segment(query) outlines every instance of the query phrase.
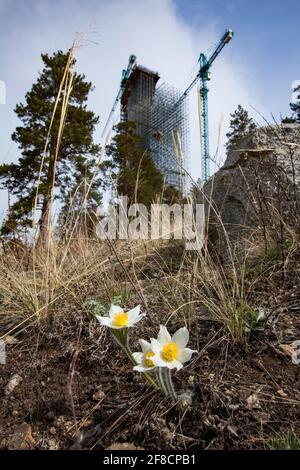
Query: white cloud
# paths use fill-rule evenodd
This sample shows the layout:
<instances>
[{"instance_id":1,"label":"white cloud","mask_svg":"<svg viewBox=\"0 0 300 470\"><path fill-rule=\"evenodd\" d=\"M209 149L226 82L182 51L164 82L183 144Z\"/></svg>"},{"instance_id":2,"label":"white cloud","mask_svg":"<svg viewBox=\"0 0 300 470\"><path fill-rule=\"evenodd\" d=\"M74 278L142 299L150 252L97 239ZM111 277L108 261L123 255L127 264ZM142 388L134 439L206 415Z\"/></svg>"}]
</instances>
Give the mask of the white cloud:
<instances>
[{"instance_id":1,"label":"white cloud","mask_svg":"<svg viewBox=\"0 0 300 470\"><path fill-rule=\"evenodd\" d=\"M200 52L212 47L218 40L223 31L216 31L215 25L203 23L201 31L195 31L176 15L172 0L90 0L85 2L73 0L63 0L59 2L48 0L39 1L25 0L16 3L1 0L0 8L6 20L6 30L1 30L3 48L0 54L2 69L7 87L7 104L0 107L1 125L1 162L6 155L6 161L16 160L18 152L15 146L7 153L11 147L10 135L17 123L13 110L16 103L23 100L26 92L31 86L42 66L40 58L40 52L53 52L59 49L67 49L73 41L75 31L89 32L87 37L99 44L89 44L78 51L78 68L96 87L90 98L89 106L99 114L103 126L118 89L122 68L126 67L129 54L134 53L137 57L139 63L159 72L162 80L178 87L188 84L187 77L191 80L196 73L196 64ZM230 114L239 103L246 106L250 103L259 108L259 103L251 101L254 91L247 75L246 65L240 62L229 44L216 61L213 67L210 85L209 103L210 132L212 155L216 146L220 116L223 112L224 120L220 150L223 154L224 136ZM197 97L194 89L190 97L192 146L192 173L195 178L200 177L199 132L197 128ZM100 128L97 137L100 141Z\"/></svg>"}]
</instances>

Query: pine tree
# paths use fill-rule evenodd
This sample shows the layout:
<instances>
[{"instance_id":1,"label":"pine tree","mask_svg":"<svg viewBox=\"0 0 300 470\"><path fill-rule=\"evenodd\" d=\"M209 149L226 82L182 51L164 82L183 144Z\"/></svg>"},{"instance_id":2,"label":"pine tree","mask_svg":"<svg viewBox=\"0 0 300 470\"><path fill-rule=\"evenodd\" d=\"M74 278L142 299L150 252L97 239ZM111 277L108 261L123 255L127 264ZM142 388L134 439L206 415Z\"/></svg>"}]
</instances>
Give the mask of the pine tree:
<instances>
[{"instance_id":1,"label":"pine tree","mask_svg":"<svg viewBox=\"0 0 300 470\"><path fill-rule=\"evenodd\" d=\"M55 197L65 203L70 191L85 173L92 174L95 163L95 158L100 149L93 141L93 134L99 119L92 111L88 111L86 103L89 94L92 90L92 84L85 80L85 76L74 72L73 82L60 145L56 163L54 157L56 149L62 105L62 99L59 101L49 137L48 151L44 159L44 163L40 172L46 138L53 114L54 106L69 55L59 51L51 56L45 53L41 55L44 67L37 80L25 97L25 103L16 105L15 111L22 124L18 126L12 136L13 141L17 143L22 155L17 163L0 165L0 179L3 187L7 189L13 201L6 219L2 228L2 233L7 234L20 228L30 226L32 222L32 212L36 194L37 183L39 180L38 207L40 211L40 235L46 233L48 224L47 219L49 210L50 196L53 189ZM71 65L75 64L74 58Z\"/></svg>"},{"instance_id":2,"label":"pine tree","mask_svg":"<svg viewBox=\"0 0 300 470\"><path fill-rule=\"evenodd\" d=\"M252 118L250 118L247 111L239 104L237 110L233 113L231 115L230 127L230 131L225 135L228 139L226 146L227 151L235 147L238 141L249 134L254 131L257 127Z\"/></svg>"},{"instance_id":3,"label":"pine tree","mask_svg":"<svg viewBox=\"0 0 300 470\"><path fill-rule=\"evenodd\" d=\"M156 197L161 194L164 184L163 178L160 172L156 167L150 155L144 150L142 138L137 133L137 125L133 122L123 122L114 127L116 132L113 138L111 144L107 149L107 155L111 158L107 165L110 168L112 177L115 182L115 187L119 195L123 195L128 197L128 203L131 204L137 202L145 205L149 207Z\"/></svg>"},{"instance_id":4,"label":"pine tree","mask_svg":"<svg viewBox=\"0 0 300 470\"><path fill-rule=\"evenodd\" d=\"M296 123L296 120L292 117L284 117L286 118L282 118L281 121L282 124L291 124Z\"/></svg>"}]
</instances>

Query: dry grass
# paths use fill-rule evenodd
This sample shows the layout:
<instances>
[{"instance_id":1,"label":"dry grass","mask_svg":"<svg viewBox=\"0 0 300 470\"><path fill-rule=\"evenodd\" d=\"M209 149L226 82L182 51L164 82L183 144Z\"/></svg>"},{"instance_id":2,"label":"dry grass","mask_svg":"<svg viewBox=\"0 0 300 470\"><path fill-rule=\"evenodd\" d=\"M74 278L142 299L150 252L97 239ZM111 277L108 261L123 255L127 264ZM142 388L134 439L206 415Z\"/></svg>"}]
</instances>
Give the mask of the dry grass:
<instances>
[{"instance_id":1,"label":"dry grass","mask_svg":"<svg viewBox=\"0 0 300 470\"><path fill-rule=\"evenodd\" d=\"M276 204L272 207L264 201L260 201L260 205L265 204L273 217L272 231L268 231L267 224L262 220L263 232L254 237L250 236L241 244L242 248L237 251L210 196L206 196L207 218L213 215L218 222L227 248L227 259L225 264L207 245L208 234L205 235L204 246L201 251L190 253L181 250L180 256L176 255L176 263L170 260L170 253L177 251L176 243L171 244L166 255L166 242L161 240L142 242L102 241L78 234L86 232L77 230L80 213L62 241L54 238L52 213L53 199L52 193L47 226L47 239L40 243L36 234L36 203L33 209L34 235L32 243L24 246L5 248L0 259L0 322L2 333L7 334L29 328L33 325L37 328L59 324L61 317L71 311L82 312L84 304L95 297L108 304L113 296L122 294L129 287L147 312L153 325L148 298L153 296L153 291L163 301L164 307L159 322L174 321L190 326L196 317L213 319L225 327L233 340L245 346L248 338L247 327L249 317L260 305L260 299L254 300L252 293L256 285L271 272L280 270L287 271L291 266L290 262L299 250L299 236L278 210ZM72 60L74 52L80 45L75 43L71 49L54 108L48 136L56 113L58 99L63 101L54 160L58 158L68 104L72 91ZM274 256L265 270L253 268L253 260L261 258L260 250L263 245L263 257L267 256L275 242ZM181 167L182 160L179 136L174 136L174 158ZM280 244L275 241L277 233L280 233ZM48 138L46 136L45 155L47 150ZM150 271L150 277L144 274L145 270ZM282 190L277 196L283 198ZM283 250L283 240L287 248ZM87 187L86 198L90 192ZM39 184L37 184L37 201ZM98 158L100 163L103 154Z\"/></svg>"},{"instance_id":2,"label":"dry grass","mask_svg":"<svg viewBox=\"0 0 300 470\"><path fill-rule=\"evenodd\" d=\"M24 246L6 248L0 258L0 322L2 334L10 334L34 327L38 329L53 328L72 312L84 313L86 302L93 300L107 306L116 295L128 304L131 300L128 291L133 293L132 298L140 303L152 322L192 325L195 320L210 319L219 323L228 331L232 339L245 347L248 339L247 324L254 311L264 305L264 294L256 296L264 282L273 282L273 277L295 268L294 261L300 245L294 232L290 231L290 240L283 263L281 252L271 239L266 253L264 241L252 238L243 244L243 250L237 250L227 237L229 258L225 262L204 246L200 252L186 252L181 242L160 240L152 241L103 241L78 235L73 238L61 240L50 238L47 244L39 244L35 248ZM153 297L159 299L158 306L161 315L153 321Z\"/></svg>"}]
</instances>

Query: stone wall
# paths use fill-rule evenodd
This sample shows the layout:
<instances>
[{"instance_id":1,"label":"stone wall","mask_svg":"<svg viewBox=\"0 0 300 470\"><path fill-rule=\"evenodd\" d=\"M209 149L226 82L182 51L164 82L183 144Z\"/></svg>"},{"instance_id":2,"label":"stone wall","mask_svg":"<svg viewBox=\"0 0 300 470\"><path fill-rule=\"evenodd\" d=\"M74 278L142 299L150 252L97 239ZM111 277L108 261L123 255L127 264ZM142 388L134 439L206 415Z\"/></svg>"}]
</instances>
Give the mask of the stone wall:
<instances>
[{"instance_id":1,"label":"stone wall","mask_svg":"<svg viewBox=\"0 0 300 470\"><path fill-rule=\"evenodd\" d=\"M278 225L289 224L299 231L300 212L300 126L296 124L284 124L273 126L267 126L258 129L250 135L240 140L236 146L228 154L223 167L204 185L206 212L209 222L209 239L222 250L224 243L224 228L228 234L231 240L239 239L251 233L266 231L273 236L277 236Z\"/></svg>"}]
</instances>

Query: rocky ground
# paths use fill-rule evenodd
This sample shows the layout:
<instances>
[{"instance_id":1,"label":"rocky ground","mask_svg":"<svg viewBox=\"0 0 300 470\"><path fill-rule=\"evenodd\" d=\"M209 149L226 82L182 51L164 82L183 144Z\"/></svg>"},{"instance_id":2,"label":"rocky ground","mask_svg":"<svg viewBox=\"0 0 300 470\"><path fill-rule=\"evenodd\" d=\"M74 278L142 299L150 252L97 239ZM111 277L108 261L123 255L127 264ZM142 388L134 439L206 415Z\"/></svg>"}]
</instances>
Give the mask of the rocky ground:
<instances>
[{"instance_id":1,"label":"rocky ground","mask_svg":"<svg viewBox=\"0 0 300 470\"><path fill-rule=\"evenodd\" d=\"M293 364L291 358L291 343L300 333L300 320L299 311L290 311L287 305L282 303L268 319L265 330L252 338L247 351L234 344L221 326L214 322L198 319L192 326L191 346L197 348L199 353L187 367L175 375L175 383L178 391L188 391L192 398L192 404L183 408L172 404L143 382L141 376L133 372L127 359L115 344L111 343L108 333L94 321L83 321L75 316L62 329L60 336L20 334L15 341L11 336L7 340L7 365L1 365L0 388L1 405L0 414L0 448L6 449L102 449L110 446L127 448L164 449L266 449L273 446L276 439L281 439L284 447L285 437L290 433L300 436L300 365ZM150 307L155 317L154 299ZM137 330L136 335L144 332Z\"/></svg>"}]
</instances>

